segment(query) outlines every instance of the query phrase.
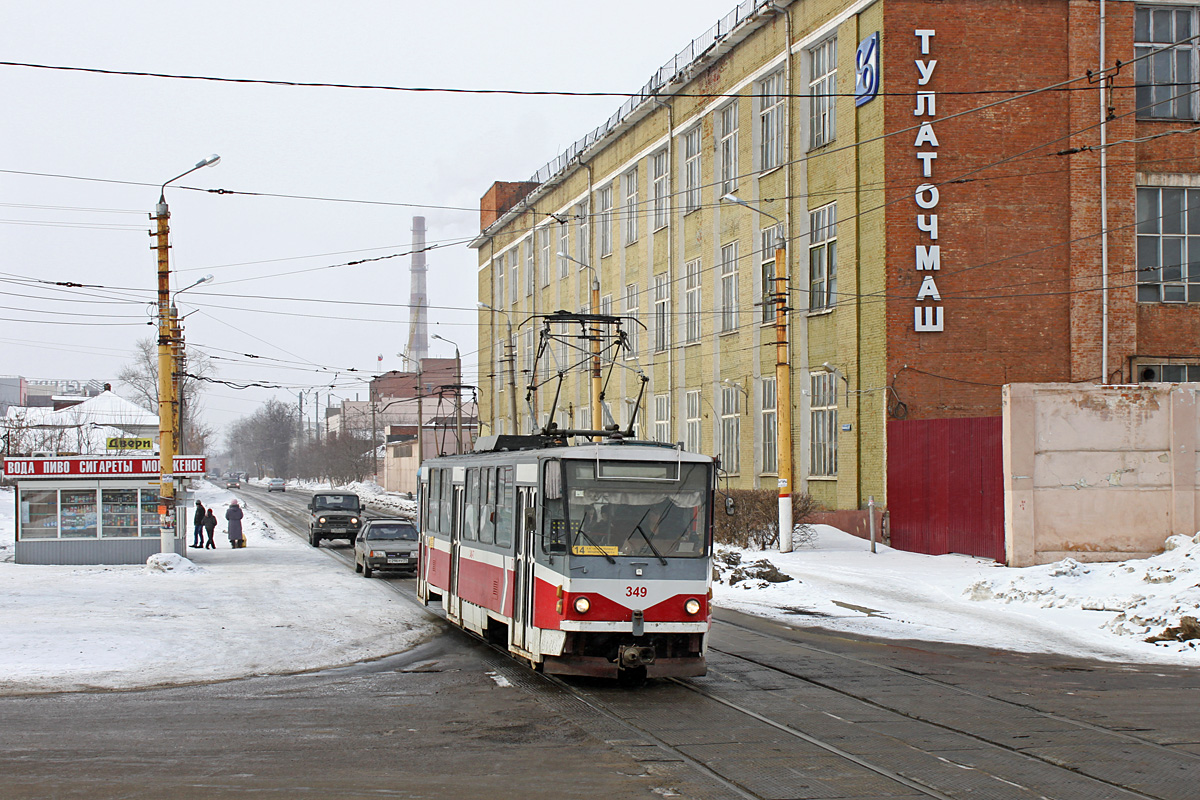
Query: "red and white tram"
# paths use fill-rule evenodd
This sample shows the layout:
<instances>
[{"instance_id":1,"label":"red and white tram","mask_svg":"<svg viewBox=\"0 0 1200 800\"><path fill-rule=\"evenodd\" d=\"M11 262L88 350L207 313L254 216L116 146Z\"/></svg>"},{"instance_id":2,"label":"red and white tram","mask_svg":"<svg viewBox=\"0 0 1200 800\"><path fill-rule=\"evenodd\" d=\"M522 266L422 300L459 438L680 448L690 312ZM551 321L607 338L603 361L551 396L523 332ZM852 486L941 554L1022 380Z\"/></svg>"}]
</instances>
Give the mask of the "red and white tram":
<instances>
[{"instance_id":1,"label":"red and white tram","mask_svg":"<svg viewBox=\"0 0 1200 800\"><path fill-rule=\"evenodd\" d=\"M715 467L710 457L659 444L618 440L569 446L561 436L483 436L473 453L428 459L420 469L421 555L417 590L424 601L440 598L447 617L455 624L485 638L548 673L610 677L643 674L648 677L703 675L710 619L712 522Z\"/></svg>"}]
</instances>

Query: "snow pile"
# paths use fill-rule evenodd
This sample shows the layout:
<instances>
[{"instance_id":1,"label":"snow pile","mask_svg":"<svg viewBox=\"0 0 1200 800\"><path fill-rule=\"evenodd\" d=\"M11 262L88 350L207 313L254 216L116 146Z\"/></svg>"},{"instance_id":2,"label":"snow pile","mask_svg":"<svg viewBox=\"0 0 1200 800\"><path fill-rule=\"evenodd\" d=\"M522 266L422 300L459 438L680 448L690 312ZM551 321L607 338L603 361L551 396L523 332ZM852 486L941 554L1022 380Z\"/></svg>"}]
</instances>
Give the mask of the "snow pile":
<instances>
[{"instance_id":1,"label":"snow pile","mask_svg":"<svg viewBox=\"0 0 1200 800\"><path fill-rule=\"evenodd\" d=\"M148 558L144 569L145 573L176 573L176 574L205 572L206 570L188 559L175 553L157 553Z\"/></svg>"},{"instance_id":2,"label":"snow pile","mask_svg":"<svg viewBox=\"0 0 1200 800\"><path fill-rule=\"evenodd\" d=\"M1015 576L977 581L964 591L971 600L1029 604L1042 608L1075 608L1112 614L1100 627L1118 635L1144 639L1167 628L1180 625L1184 617L1200 618L1200 533L1193 537L1173 536L1168 539L1163 553L1147 559L1087 564L1068 559L1053 564L1012 571ZM1161 647L1180 649L1200 649L1200 641L1193 639L1180 642L1162 642Z\"/></svg>"}]
</instances>

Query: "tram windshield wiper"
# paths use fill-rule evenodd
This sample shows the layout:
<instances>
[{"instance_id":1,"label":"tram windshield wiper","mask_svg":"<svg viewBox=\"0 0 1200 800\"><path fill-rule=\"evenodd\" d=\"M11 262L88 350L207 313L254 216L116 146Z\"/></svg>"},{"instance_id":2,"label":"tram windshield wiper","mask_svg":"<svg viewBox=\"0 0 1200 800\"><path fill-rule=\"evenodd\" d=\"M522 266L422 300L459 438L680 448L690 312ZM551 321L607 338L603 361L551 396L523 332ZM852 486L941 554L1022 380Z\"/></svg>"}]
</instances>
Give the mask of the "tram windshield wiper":
<instances>
[{"instance_id":1,"label":"tram windshield wiper","mask_svg":"<svg viewBox=\"0 0 1200 800\"><path fill-rule=\"evenodd\" d=\"M577 529L577 533L586 539L590 544L594 548L603 555L610 564L616 564L615 559L600 546L586 531L581 524Z\"/></svg>"},{"instance_id":2,"label":"tram windshield wiper","mask_svg":"<svg viewBox=\"0 0 1200 800\"><path fill-rule=\"evenodd\" d=\"M639 532L650 548L653 553L658 559L662 565L666 566L668 562L655 546L651 539L642 528L641 526L654 506L650 506L635 525L632 532ZM627 542L629 537L625 538Z\"/></svg>"}]
</instances>

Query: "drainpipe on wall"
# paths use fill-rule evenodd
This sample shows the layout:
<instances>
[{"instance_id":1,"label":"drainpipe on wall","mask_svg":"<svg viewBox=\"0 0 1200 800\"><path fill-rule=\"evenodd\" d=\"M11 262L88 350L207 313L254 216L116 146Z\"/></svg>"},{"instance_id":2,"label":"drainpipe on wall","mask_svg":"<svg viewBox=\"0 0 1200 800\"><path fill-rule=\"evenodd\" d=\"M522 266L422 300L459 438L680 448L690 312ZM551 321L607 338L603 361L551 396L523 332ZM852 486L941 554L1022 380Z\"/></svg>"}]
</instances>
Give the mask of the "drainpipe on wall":
<instances>
[{"instance_id":1,"label":"drainpipe on wall","mask_svg":"<svg viewBox=\"0 0 1200 800\"><path fill-rule=\"evenodd\" d=\"M1108 356L1109 336L1108 236L1107 191L1107 110L1105 65L1106 55L1106 11L1105 0L1099 0L1099 74L1101 78L1098 84L1100 103L1100 155L1101 250L1102 316L1101 337L1102 385L1109 382Z\"/></svg>"},{"instance_id":2,"label":"drainpipe on wall","mask_svg":"<svg viewBox=\"0 0 1200 800\"><path fill-rule=\"evenodd\" d=\"M673 155L673 134L674 130L673 109L670 104L655 98L656 103L666 109L668 126L667 145L667 179L668 183L667 190L668 203L672 197ZM673 223L672 215L668 213L667 218L669 230L667 253L667 275L669 291L674 295L673 268L673 255L676 245L674 234L676 229ZM675 339L671 338L666 349L667 359L667 383L668 391L673 390L674 358L674 350L670 345ZM648 259L648 268L651 273L653 269L652 259ZM652 218L646 227L653 228ZM668 419L674 416L668 409ZM651 196L653 177L650 173L651 188ZM685 395L680 391L680 398ZM651 284L648 279L647 288ZM678 246L683 247L682 241Z\"/></svg>"}]
</instances>

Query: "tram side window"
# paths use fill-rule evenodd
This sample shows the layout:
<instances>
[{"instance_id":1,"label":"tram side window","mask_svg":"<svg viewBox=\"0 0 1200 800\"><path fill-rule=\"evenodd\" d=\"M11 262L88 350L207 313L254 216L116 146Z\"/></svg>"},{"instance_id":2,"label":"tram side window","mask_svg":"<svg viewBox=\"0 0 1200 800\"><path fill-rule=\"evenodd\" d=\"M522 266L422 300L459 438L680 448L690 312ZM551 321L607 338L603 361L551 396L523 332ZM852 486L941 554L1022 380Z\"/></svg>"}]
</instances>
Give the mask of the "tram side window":
<instances>
[{"instance_id":1,"label":"tram side window","mask_svg":"<svg viewBox=\"0 0 1200 800\"><path fill-rule=\"evenodd\" d=\"M496 514L496 522L495 543L499 546L506 548L511 547L513 540L513 525L515 504L513 474L513 467L503 467L498 472L499 483L498 490L499 503Z\"/></svg>"},{"instance_id":2,"label":"tram side window","mask_svg":"<svg viewBox=\"0 0 1200 800\"><path fill-rule=\"evenodd\" d=\"M543 486L543 519L541 549L544 554L564 554L567 550L567 518L564 500L562 493L562 482L561 463L557 460L550 460L545 463Z\"/></svg>"},{"instance_id":3,"label":"tram side window","mask_svg":"<svg viewBox=\"0 0 1200 800\"><path fill-rule=\"evenodd\" d=\"M452 470L441 470L442 474L439 521L441 532L448 534L452 533L452 515L451 511L453 504L453 491Z\"/></svg>"},{"instance_id":4,"label":"tram side window","mask_svg":"<svg viewBox=\"0 0 1200 800\"><path fill-rule=\"evenodd\" d=\"M473 541L477 539L477 534L479 518L479 469L468 469L466 474L464 523L462 527L462 539Z\"/></svg>"},{"instance_id":5,"label":"tram side window","mask_svg":"<svg viewBox=\"0 0 1200 800\"><path fill-rule=\"evenodd\" d=\"M479 538L480 542L490 544L494 542L497 512L496 493L496 479L497 469L493 467L482 470L482 490L483 504L480 519Z\"/></svg>"},{"instance_id":6,"label":"tram side window","mask_svg":"<svg viewBox=\"0 0 1200 800\"><path fill-rule=\"evenodd\" d=\"M440 509L440 499L442 471L435 469L430 471L427 509L428 517L425 523L431 532L441 532L439 515Z\"/></svg>"}]
</instances>

